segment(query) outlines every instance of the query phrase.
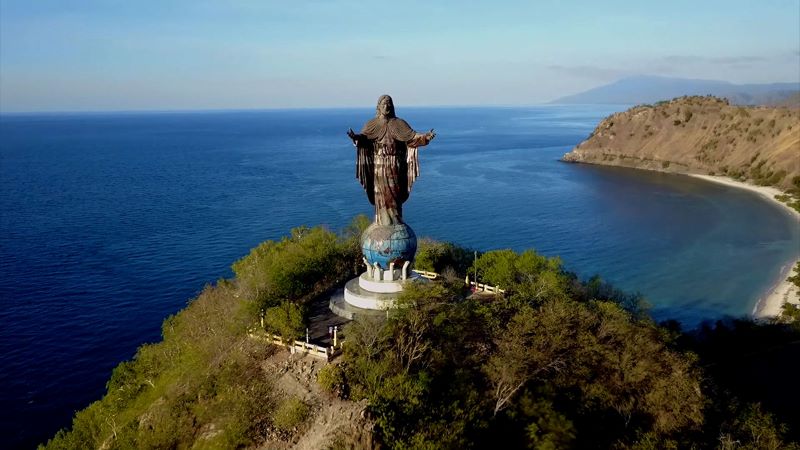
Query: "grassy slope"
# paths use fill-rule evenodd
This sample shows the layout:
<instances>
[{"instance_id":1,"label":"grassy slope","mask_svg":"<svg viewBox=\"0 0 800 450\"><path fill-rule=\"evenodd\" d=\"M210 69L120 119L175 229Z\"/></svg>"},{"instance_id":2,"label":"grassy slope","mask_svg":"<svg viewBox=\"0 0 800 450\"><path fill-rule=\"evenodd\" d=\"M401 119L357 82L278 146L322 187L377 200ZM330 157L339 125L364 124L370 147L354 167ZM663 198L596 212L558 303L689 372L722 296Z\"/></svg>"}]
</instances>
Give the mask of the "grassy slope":
<instances>
[{"instance_id":1,"label":"grassy slope","mask_svg":"<svg viewBox=\"0 0 800 450\"><path fill-rule=\"evenodd\" d=\"M751 107L730 106L726 101L712 97L683 97L653 105L637 106L604 119L589 137L564 157L565 161L596 163L674 172L725 175L745 181L787 189L795 187L793 181L800 173L800 110L785 108Z\"/></svg>"},{"instance_id":2,"label":"grassy slope","mask_svg":"<svg viewBox=\"0 0 800 450\"><path fill-rule=\"evenodd\" d=\"M171 448L234 448L257 445L268 440L293 440L296 427L309 418L296 398L282 394L280 373L266 369L265 362L274 357L276 347L248 337L248 328L256 327L260 312L291 301L301 307L309 299L329 289L352 270L358 253L359 218L340 236L320 228L298 228L281 241L263 243L234 265L235 281L222 280L215 286L209 286L183 310L165 320L162 329L163 341L141 346L134 359L116 366L107 385L107 395L75 414L71 429L62 430L44 446L49 449L120 448L152 449Z\"/></svg>"}]
</instances>

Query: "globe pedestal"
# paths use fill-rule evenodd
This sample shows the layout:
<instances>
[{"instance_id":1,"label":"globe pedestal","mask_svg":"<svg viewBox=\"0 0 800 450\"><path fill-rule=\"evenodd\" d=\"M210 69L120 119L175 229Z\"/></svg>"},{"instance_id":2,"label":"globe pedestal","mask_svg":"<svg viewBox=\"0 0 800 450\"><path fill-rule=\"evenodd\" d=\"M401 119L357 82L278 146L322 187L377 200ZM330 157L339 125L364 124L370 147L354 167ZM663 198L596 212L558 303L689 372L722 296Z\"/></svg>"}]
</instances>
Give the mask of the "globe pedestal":
<instances>
[{"instance_id":1,"label":"globe pedestal","mask_svg":"<svg viewBox=\"0 0 800 450\"><path fill-rule=\"evenodd\" d=\"M378 266L385 270L392 268L400 268L405 262L412 263L417 249L417 241L416 236L411 227L404 223L389 225L380 225L374 222L364 232L361 237L362 251L368 266Z\"/></svg>"},{"instance_id":2,"label":"globe pedestal","mask_svg":"<svg viewBox=\"0 0 800 450\"><path fill-rule=\"evenodd\" d=\"M339 292L331 299L330 307L336 314L351 319L358 314L372 314L385 311L395 306L396 299L406 283L421 277L411 269L417 246L417 240L413 231L407 224L381 225L374 223L366 229L361 238L363 258L367 270L358 277L347 282L343 290Z\"/></svg>"}]
</instances>

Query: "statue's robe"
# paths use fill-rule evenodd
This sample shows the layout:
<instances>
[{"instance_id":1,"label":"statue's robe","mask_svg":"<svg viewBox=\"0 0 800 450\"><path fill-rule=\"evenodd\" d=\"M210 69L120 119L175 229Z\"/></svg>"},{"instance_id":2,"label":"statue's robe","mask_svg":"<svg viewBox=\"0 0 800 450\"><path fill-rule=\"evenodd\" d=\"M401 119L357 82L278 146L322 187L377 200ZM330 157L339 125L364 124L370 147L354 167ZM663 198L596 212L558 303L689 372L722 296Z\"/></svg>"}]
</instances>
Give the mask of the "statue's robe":
<instances>
[{"instance_id":1,"label":"statue's robe","mask_svg":"<svg viewBox=\"0 0 800 450\"><path fill-rule=\"evenodd\" d=\"M417 133L403 120L395 117L376 117L365 124L362 130L355 138L357 150L356 176L364 188L370 201L375 207L375 222L381 225L390 225L402 223L402 205L408 198L413 184L419 174L418 157L418 147L428 145L430 137Z\"/></svg>"}]
</instances>

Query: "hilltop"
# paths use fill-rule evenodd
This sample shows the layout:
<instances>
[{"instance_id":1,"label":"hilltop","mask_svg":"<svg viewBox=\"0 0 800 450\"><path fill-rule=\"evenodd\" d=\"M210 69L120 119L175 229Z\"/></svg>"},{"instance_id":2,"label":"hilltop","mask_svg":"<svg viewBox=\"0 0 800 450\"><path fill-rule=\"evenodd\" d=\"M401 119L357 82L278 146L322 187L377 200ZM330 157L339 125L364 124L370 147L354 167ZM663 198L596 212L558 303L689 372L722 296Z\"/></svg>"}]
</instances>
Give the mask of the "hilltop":
<instances>
[{"instance_id":1,"label":"hilltop","mask_svg":"<svg viewBox=\"0 0 800 450\"><path fill-rule=\"evenodd\" d=\"M798 448L788 424L797 423L797 393L787 388L796 369L799 330L779 323L721 322L694 335L680 333L675 323L660 326L647 317L640 296L624 293L595 277L583 282L563 268L560 258L548 258L531 251L494 250L483 253L474 261L472 251L452 244L421 240L416 267L444 275L428 283L410 283L388 316L362 317L344 326L342 353L330 364L291 353L260 338L265 332L278 333L286 342L301 338L312 320L306 309L359 270L359 236L369 221L362 217L340 235L321 228L299 227L281 241L265 241L232 266L236 277L210 285L182 311L164 321L162 342L142 345L133 360L121 363L112 373L105 395L75 415L71 428L59 431L42 449L278 448L621 448ZM489 284L505 286L505 293L478 297L470 295L461 275L470 272ZM761 350L767 348L772 359L766 365ZM760 376L769 378L770 383L751 383Z\"/></svg>"},{"instance_id":2,"label":"hilltop","mask_svg":"<svg viewBox=\"0 0 800 450\"><path fill-rule=\"evenodd\" d=\"M786 190L797 189L800 182L800 113L797 109L777 107L753 107L733 106L727 100L709 96L688 96L649 105L640 105L604 118L589 137L564 156L563 161L612 165L672 172L728 176L735 179L761 185L770 185Z\"/></svg>"},{"instance_id":3,"label":"hilltop","mask_svg":"<svg viewBox=\"0 0 800 450\"><path fill-rule=\"evenodd\" d=\"M778 104L800 91L800 83L738 84L716 80L689 79L641 75L626 78L576 94L559 98L551 102L559 104L630 104L649 103L664 99L678 97L684 95L711 95L726 98L732 103L741 105Z\"/></svg>"}]
</instances>

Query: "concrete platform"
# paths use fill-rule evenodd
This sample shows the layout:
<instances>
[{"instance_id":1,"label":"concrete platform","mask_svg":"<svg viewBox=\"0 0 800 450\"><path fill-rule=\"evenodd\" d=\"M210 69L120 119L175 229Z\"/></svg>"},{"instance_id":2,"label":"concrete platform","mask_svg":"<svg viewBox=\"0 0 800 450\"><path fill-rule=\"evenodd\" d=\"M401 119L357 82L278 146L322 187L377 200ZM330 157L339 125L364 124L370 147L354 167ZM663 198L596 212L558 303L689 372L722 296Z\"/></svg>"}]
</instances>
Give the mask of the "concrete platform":
<instances>
[{"instance_id":1,"label":"concrete platform","mask_svg":"<svg viewBox=\"0 0 800 450\"><path fill-rule=\"evenodd\" d=\"M347 303L358 308L374 310L385 310L393 307L397 296L397 292L376 292L365 289L360 285L360 277L351 280L346 283L344 290L344 298Z\"/></svg>"},{"instance_id":2,"label":"concrete platform","mask_svg":"<svg viewBox=\"0 0 800 450\"><path fill-rule=\"evenodd\" d=\"M335 294L331 296L329 303L329 308L333 313L342 318L349 320L354 320L357 316L386 317L388 310L365 309L354 306L345 301L344 289L339 289Z\"/></svg>"},{"instance_id":3,"label":"concrete platform","mask_svg":"<svg viewBox=\"0 0 800 450\"><path fill-rule=\"evenodd\" d=\"M317 345L329 347L333 345L332 338L332 334L329 334L329 329L338 326L340 339L344 339L344 325L351 320L336 314L329 308L329 298L321 296L312 301L309 305L309 309L308 314L310 319L309 330L310 343Z\"/></svg>"}]
</instances>

